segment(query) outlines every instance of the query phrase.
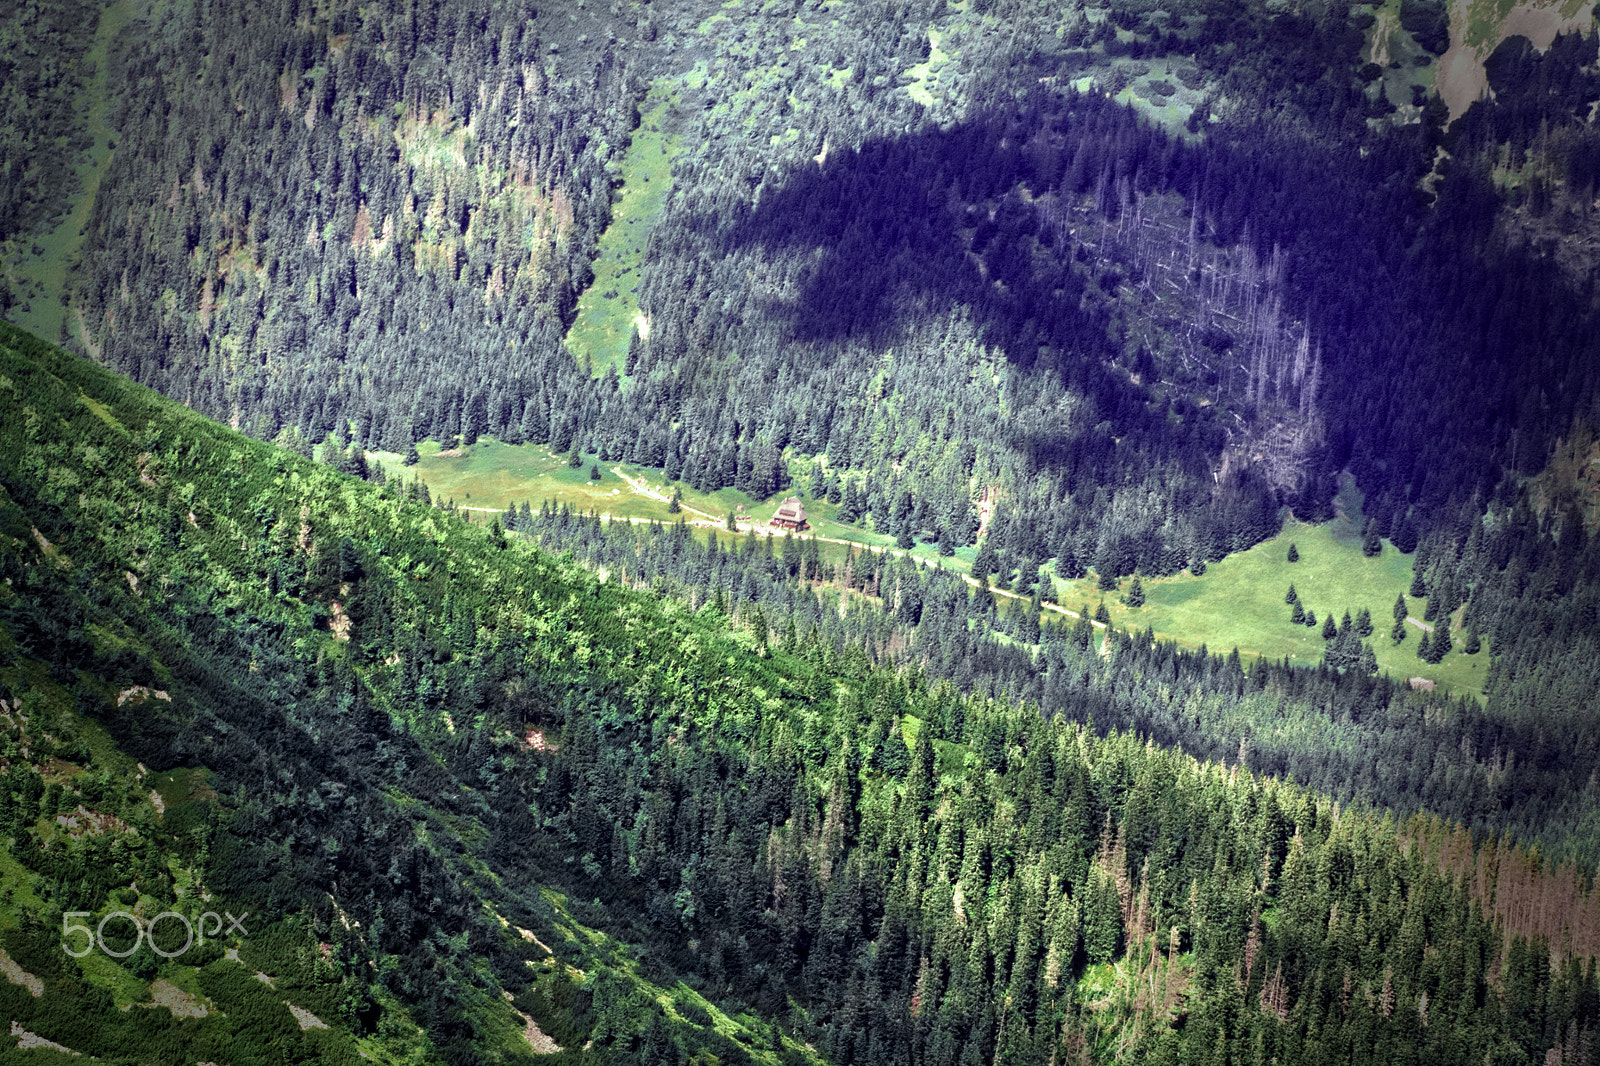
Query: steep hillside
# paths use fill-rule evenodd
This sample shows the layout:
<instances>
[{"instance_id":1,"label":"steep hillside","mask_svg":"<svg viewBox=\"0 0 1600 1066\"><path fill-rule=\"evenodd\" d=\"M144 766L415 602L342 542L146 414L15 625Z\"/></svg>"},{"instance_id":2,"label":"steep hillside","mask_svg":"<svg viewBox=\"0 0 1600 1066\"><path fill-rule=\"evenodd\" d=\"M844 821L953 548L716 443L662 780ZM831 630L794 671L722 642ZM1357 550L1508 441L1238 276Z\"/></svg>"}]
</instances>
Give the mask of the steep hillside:
<instances>
[{"instance_id":1,"label":"steep hillside","mask_svg":"<svg viewBox=\"0 0 1600 1066\"><path fill-rule=\"evenodd\" d=\"M170 1053L248 1063L284 1044L302 1059L508 1061L551 1050L533 1015L559 1044L669 1039L732 1060L809 1060L768 1027L728 1018L658 967L642 970L630 950L585 926L603 911L548 889L577 856L562 844L529 848L540 837L539 784L569 708L627 688L626 674L683 640L642 600L649 632L630 638L615 622L632 600L566 565L494 544L457 520L239 436L5 326L0 389L6 447L21 460L4 472L0 671L7 699L5 945L20 975L0 990L21 1029L73 1050L114 1060L165 1061ZM208 937L185 952L179 919L159 919L151 936L172 961L139 946L124 910L148 923L170 909ZM63 934L82 913L101 938L80 962L60 955ZM691 653L686 677L637 677L639 696L711 680ZM217 929L204 912L251 916Z\"/></svg>"},{"instance_id":2,"label":"steep hillside","mask_svg":"<svg viewBox=\"0 0 1600 1066\"><path fill-rule=\"evenodd\" d=\"M1448 47L1439 58L1437 89L1453 118L1464 113L1472 104L1489 93L1490 83L1485 63L1503 42L1513 37L1523 37L1540 53L1549 49L1559 34L1594 33L1594 3L1590 0L1467 0L1448 5Z\"/></svg>"},{"instance_id":3,"label":"steep hillside","mask_svg":"<svg viewBox=\"0 0 1600 1066\"><path fill-rule=\"evenodd\" d=\"M337 2L308 10L152 4L116 35L106 64L118 147L83 231L84 253L70 285L69 342L92 357L261 439L317 444L330 432L397 455L418 441L542 443L646 467L710 493L732 487L760 500L788 488L796 467L822 464L850 518L900 541L977 549L982 506L1002 499L1031 520L993 552L1022 574L1053 558L1059 571L1171 574L1269 538L1285 503L1302 519L1325 517L1340 472L1357 476L1379 534L1404 543L1532 470L1593 392L1593 304L1576 237L1596 165L1586 106L1532 91L1489 150L1464 114L1454 134L1430 86L1455 23L1443 4L1146 4L894 3L525 5L511 10L455 0L434 12ZM1540 78L1571 85L1585 58L1558 36ZM1479 5L1469 19L1479 48L1526 16ZM1537 221L1510 241L1488 221L1508 204Z\"/></svg>"},{"instance_id":4,"label":"steep hillside","mask_svg":"<svg viewBox=\"0 0 1600 1066\"><path fill-rule=\"evenodd\" d=\"M0 990L17 1030L116 1062L213 1055L251 1062L274 1040L303 1057L514 1061L561 1046L570 1061L922 1062L1092 1060L1187 1061L1199 1052L1301 1062L1313 1045L1333 1054L1472 1062L1488 1054L1585 1062L1600 1015L1593 969L1600 919L1588 883L1509 846L1484 848L1426 818L1402 826L1270 780L958 690L814 638L776 647L755 612L729 631L726 601L701 605L629 588L417 502L400 485L371 486L240 436L8 328L0 337L0 446L19 461L1 472L0 678L9 693L5 784L9 980ZM192 955L55 955L59 923L206 907L252 916ZM121 917L108 920L96 948L126 949ZM171 918L153 936L176 954Z\"/></svg>"}]
</instances>

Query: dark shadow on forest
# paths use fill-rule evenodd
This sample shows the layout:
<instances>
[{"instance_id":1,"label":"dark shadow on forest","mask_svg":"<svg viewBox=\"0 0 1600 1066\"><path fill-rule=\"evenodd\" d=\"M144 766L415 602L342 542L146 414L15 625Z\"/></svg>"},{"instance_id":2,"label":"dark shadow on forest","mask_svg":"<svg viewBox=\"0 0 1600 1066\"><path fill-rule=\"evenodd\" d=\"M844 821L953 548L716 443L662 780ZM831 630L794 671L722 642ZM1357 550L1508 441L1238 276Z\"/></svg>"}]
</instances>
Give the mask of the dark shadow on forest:
<instances>
[{"instance_id":1,"label":"dark shadow on forest","mask_svg":"<svg viewBox=\"0 0 1600 1066\"><path fill-rule=\"evenodd\" d=\"M851 342L877 346L893 345L909 330L960 306L969 309L983 339L1021 368L1034 367L1045 352L1051 360L1105 359L1119 354L1107 336L1106 302L1086 293L1086 271L1073 269L1073 215L1065 207L1093 191L1114 212L1116 184L1159 162L1164 181L1171 181L1174 161L1198 156L1141 121L1133 111L1098 95L1061 94L1041 89L1017 104L946 130L930 128L908 136L868 141L857 149L831 149L822 165L806 165L792 172L725 232L723 248L759 247L772 260L802 260L798 299L773 302L764 312L786 325L788 340L822 347ZM1119 276L1099 278L1101 286L1116 286Z\"/></svg>"}]
</instances>

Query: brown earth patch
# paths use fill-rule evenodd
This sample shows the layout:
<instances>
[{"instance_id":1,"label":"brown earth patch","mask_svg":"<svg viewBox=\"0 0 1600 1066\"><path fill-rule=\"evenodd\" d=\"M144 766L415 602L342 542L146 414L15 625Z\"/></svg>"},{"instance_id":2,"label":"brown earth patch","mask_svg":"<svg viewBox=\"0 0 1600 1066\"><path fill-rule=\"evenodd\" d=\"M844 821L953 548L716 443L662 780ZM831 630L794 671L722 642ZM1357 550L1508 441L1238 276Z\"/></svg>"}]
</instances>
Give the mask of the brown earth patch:
<instances>
[{"instance_id":1,"label":"brown earth patch","mask_svg":"<svg viewBox=\"0 0 1600 1066\"><path fill-rule=\"evenodd\" d=\"M11 983L25 987L33 997L37 998L43 995L44 987L41 979L25 970L6 953L4 949L0 949L0 970Z\"/></svg>"},{"instance_id":2,"label":"brown earth patch","mask_svg":"<svg viewBox=\"0 0 1600 1066\"><path fill-rule=\"evenodd\" d=\"M307 1031L313 1029L326 1029L330 1027L324 1022L309 1011L290 1003L286 1004L302 1031Z\"/></svg>"},{"instance_id":3,"label":"brown earth patch","mask_svg":"<svg viewBox=\"0 0 1600 1066\"><path fill-rule=\"evenodd\" d=\"M156 1007L166 1007L175 1017L186 1018L204 1018L211 1012L196 997L161 978L153 982L150 987L152 1002L147 1006Z\"/></svg>"},{"instance_id":4,"label":"brown earth patch","mask_svg":"<svg viewBox=\"0 0 1600 1066\"><path fill-rule=\"evenodd\" d=\"M78 1056L80 1053L30 1032L26 1030L16 1021L11 1021L10 1035L18 1038L18 1049L47 1049Z\"/></svg>"},{"instance_id":5,"label":"brown earth patch","mask_svg":"<svg viewBox=\"0 0 1600 1066\"><path fill-rule=\"evenodd\" d=\"M332 601L330 605L330 612L329 629L336 640L348 642L352 625L351 620L344 610L342 604L337 601Z\"/></svg>"},{"instance_id":6,"label":"brown earth patch","mask_svg":"<svg viewBox=\"0 0 1600 1066\"><path fill-rule=\"evenodd\" d=\"M1558 7L1525 0L1510 11L1495 30L1492 39L1473 45L1467 43L1469 32L1469 6L1466 0L1459 0L1451 6L1451 45L1439 61L1436 85L1453 121L1490 91L1483 63L1500 43L1512 36L1525 36L1540 53L1549 48L1559 32L1588 31L1593 18L1594 1L1587 0L1570 16L1563 16Z\"/></svg>"},{"instance_id":7,"label":"brown earth patch","mask_svg":"<svg viewBox=\"0 0 1600 1066\"><path fill-rule=\"evenodd\" d=\"M163 690L156 690L142 685L119 691L116 704L120 707L130 702L141 702L151 698L158 699L170 703L171 699L169 693Z\"/></svg>"},{"instance_id":8,"label":"brown earth patch","mask_svg":"<svg viewBox=\"0 0 1600 1066\"><path fill-rule=\"evenodd\" d=\"M55 817L56 824L64 828L70 837L94 836L113 831L124 832L129 829L128 824L122 820L113 816L90 810L79 804L75 811Z\"/></svg>"}]
</instances>

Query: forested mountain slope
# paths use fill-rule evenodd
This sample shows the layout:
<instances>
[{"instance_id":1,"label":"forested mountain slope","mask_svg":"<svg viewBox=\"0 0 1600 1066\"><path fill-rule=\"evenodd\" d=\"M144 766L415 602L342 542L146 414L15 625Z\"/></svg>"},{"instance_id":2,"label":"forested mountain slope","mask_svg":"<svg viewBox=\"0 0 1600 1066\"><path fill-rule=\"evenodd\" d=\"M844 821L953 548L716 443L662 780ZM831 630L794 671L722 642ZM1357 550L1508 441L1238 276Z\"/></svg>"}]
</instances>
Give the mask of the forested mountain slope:
<instances>
[{"instance_id":1,"label":"forested mountain slope","mask_svg":"<svg viewBox=\"0 0 1600 1066\"><path fill-rule=\"evenodd\" d=\"M1100 737L1059 715L926 683L918 671L876 669L816 637L781 646L726 616L750 608L638 592L415 501L248 440L6 327L0 359L0 446L19 460L3 469L0 677L9 693L4 783L9 954L42 985L0 984L6 1007L26 1032L113 1061L156 1061L173 1049L250 1061L274 1038L300 1056L511 1060L531 1056L523 1011L577 1061L726 1061L945 1062L1133 1058L1148 1061L1360 1055L1384 1061L1595 1061L1597 900L1586 881L1540 874L1537 857L1471 842L1424 818L1399 825L1237 768L1201 763L1123 733ZM211 903L254 912L236 962L217 945L198 958L70 961L55 952L63 913L185 909L203 890ZM221 1010L200 1018L134 1008L155 977ZM133 759L164 783L161 804L116 783ZM300 1030L284 1001L331 1025Z\"/></svg>"},{"instance_id":2,"label":"forested mountain slope","mask_svg":"<svg viewBox=\"0 0 1600 1066\"><path fill-rule=\"evenodd\" d=\"M491 10L465 0L438 8L168 6L126 35L114 176L98 199L74 293L72 342L105 363L259 437L311 443L347 424L366 448L491 435L655 466L702 489L735 486L758 498L784 487L793 461L822 456L875 530L959 547L977 538L979 499L1031 516L1008 561L1024 573L1054 557L1058 572L1170 573L1262 539L1282 502L1309 519L1326 515L1338 470L1355 472L1377 532L1408 548L1462 503L1483 502L1538 466L1594 394L1591 277L1504 230L1504 212L1526 194L1535 213L1553 188L1581 203L1591 138L1575 117L1595 38L1561 38L1542 61L1571 92L1497 95L1445 133L1440 108L1387 103L1388 80L1372 81L1374 14L1330 5L1029 6L871 3ZM610 209L640 96L651 78L671 105L674 188L644 245L636 287L642 326L625 365L596 377L560 343ZM1552 122L1532 177L1512 180L1474 124L1515 124L1512 151L1535 129L1516 114ZM1429 41L1428 5L1407 5L1395 32Z\"/></svg>"},{"instance_id":3,"label":"forested mountain slope","mask_svg":"<svg viewBox=\"0 0 1600 1066\"><path fill-rule=\"evenodd\" d=\"M540 24L530 6L487 9L469 4L387 10L343 5L302 18L295 5L174 4L136 25L113 121L123 135L106 190L97 201L76 290L84 324L73 335L106 362L194 406L270 439L285 424L318 441L339 418L359 421L362 441L382 445L456 432L464 409L499 429L552 357L608 216L611 165L635 119L633 86L617 61L572 82L553 79L541 65Z\"/></svg>"}]
</instances>

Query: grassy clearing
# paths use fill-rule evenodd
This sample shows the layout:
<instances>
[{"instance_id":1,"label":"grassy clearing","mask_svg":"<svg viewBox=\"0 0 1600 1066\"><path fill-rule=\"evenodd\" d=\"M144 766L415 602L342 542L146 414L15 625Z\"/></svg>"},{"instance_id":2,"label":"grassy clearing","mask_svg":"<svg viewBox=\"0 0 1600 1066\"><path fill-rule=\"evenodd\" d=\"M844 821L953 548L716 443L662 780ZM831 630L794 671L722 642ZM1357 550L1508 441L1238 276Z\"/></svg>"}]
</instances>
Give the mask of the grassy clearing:
<instances>
[{"instance_id":1,"label":"grassy clearing","mask_svg":"<svg viewBox=\"0 0 1600 1066\"><path fill-rule=\"evenodd\" d=\"M930 51L926 60L909 68L906 73L913 83L908 87L908 92L914 100L926 107L934 107L935 97L929 85L936 87L939 70L948 62L950 56L941 48L942 38L938 29L930 28L928 32Z\"/></svg>"},{"instance_id":2,"label":"grassy clearing","mask_svg":"<svg viewBox=\"0 0 1600 1066\"><path fill-rule=\"evenodd\" d=\"M1466 634L1456 631L1456 650L1440 665L1425 664L1415 654L1423 629L1408 624L1406 641L1396 647L1389 638L1395 597L1410 588L1412 559L1386 543L1381 555L1369 559L1360 552L1360 495L1347 483L1336 499L1337 519L1317 526L1289 521L1279 536L1213 564L1202 577L1187 574L1143 579L1147 603L1136 610L1122 602L1130 582L1124 578L1118 591L1101 594L1092 575L1080 580L1056 580L1059 603L1073 613L1104 601L1116 627L1153 628L1159 637L1221 653L1238 646L1242 654L1314 666L1322 661L1321 619L1370 610L1375 632L1370 640L1382 671L1396 678L1427 677L1441 690L1480 698L1490 659L1486 648L1474 657L1459 653ZM484 439L469 449L440 453L437 443L419 445L420 463L408 470L393 453L370 453L391 475L420 476L437 501L453 500L482 520L526 500L536 508L545 500L622 519L674 522L680 517L696 526L702 542L714 530L726 538L725 519L733 511L740 533L764 528L786 493L760 502L731 487L706 495L682 485L682 515L667 511L673 487L658 470L600 462L602 478L591 482L589 472L596 459L587 455L576 469L546 446L510 446ZM814 535L822 540L822 557L837 564L852 545L893 550L892 538L837 521L837 506L802 495ZM928 564L968 575L976 551L969 546L942 560L933 544L919 543L910 554ZM1284 596L1291 582L1320 623L1315 628L1293 624ZM1421 622L1426 600L1407 598L1411 617ZM1296 543L1301 560L1286 562L1289 543Z\"/></svg>"},{"instance_id":3,"label":"grassy clearing","mask_svg":"<svg viewBox=\"0 0 1600 1066\"><path fill-rule=\"evenodd\" d=\"M469 448L441 453L437 442L426 442L417 446L421 459L415 467L406 469L397 453L371 452L368 458L380 462L391 476L400 472L423 479L437 502L452 500L459 506L485 512L500 511L528 500L535 508L546 499L584 511L597 508L602 514L643 518L666 517L665 506L636 495L611 471L612 464L601 464L602 476L598 482L588 479L594 456L586 456L578 468L569 467L565 456L557 455L546 446L512 446L485 439Z\"/></svg>"},{"instance_id":4,"label":"grassy clearing","mask_svg":"<svg viewBox=\"0 0 1600 1066\"><path fill-rule=\"evenodd\" d=\"M640 315L637 294L650 229L662 213L671 190L671 165L681 138L668 132L674 99L664 78L657 81L646 98L640 123L625 154L622 170L623 186L621 196L613 206L612 219L600 239L592 283L580 297L575 318L567 336L568 348L597 375L612 365L622 372L630 338L636 325L642 335L648 335L648 322Z\"/></svg>"},{"instance_id":5,"label":"grassy clearing","mask_svg":"<svg viewBox=\"0 0 1600 1066\"><path fill-rule=\"evenodd\" d=\"M87 159L79 165L80 192L73 198L71 208L48 233L20 241L3 266L20 298L26 295L7 315L10 320L49 341L60 337L67 310L63 302L67 278L76 261L94 199L113 153L113 132L105 120L110 96L107 81L107 55L110 42L135 15L135 0L118 0L105 9L98 26L94 42L84 62L94 70L79 100L92 141Z\"/></svg>"},{"instance_id":6,"label":"grassy clearing","mask_svg":"<svg viewBox=\"0 0 1600 1066\"><path fill-rule=\"evenodd\" d=\"M1370 640L1382 672L1397 678L1420 676L1435 680L1438 689L1480 698L1489 660L1487 648L1472 657L1458 652L1465 635L1456 633L1457 650L1436 667L1417 659L1416 651L1423 629L1408 624L1406 641L1396 647L1389 638L1396 596L1408 590L1412 575L1411 559L1386 543L1380 556L1365 558L1357 545L1340 540L1338 524L1307 525L1290 521L1277 537L1211 565L1203 576L1181 575L1143 580L1147 600L1143 608L1129 608L1121 601L1130 583L1125 579L1116 593L1099 593L1093 577L1058 584L1063 605L1076 609L1087 602L1092 608L1104 599L1114 625L1154 629L1157 635L1192 647L1204 642L1213 652L1238 647L1242 653L1315 666L1323 658L1322 619L1331 611L1337 621L1347 609L1354 616L1364 607L1371 611L1375 632ZM1317 627L1292 624L1285 594L1293 582L1302 603L1318 617ZM1407 597L1411 617L1421 621L1426 601ZM1289 543L1296 544L1301 560L1291 564L1286 559Z\"/></svg>"},{"instance_id":7,"label":"grassy clearing","mask_svg":"<svg viewBox=\"0 0 1600 1066\"><path fill-rule=\"evenodd\" d=\"M441 452L435 441L418 445L420 460L414 467L406 468L397 453L370 452L368 458L381 464L390 476L420 477L437 502L453 501L476 518L487 522L498 512L527 501L536 509L546 500L586 513L594 509L603 516L642 521L676 522L680 518L696 526L698 539L705 541L713 530L726 539L726 517L733 512L740 536L753 528L764 529L786 493L758 502L732 487L709 494L665 481L660 470L601 461L601 479L591 481L589 473L597 458L586 454L576 469L546 446L511 446L484 438L470 448ZM820 555L830 562L841 562L852 544L880 549L892 546L892 538L836 521L838 506L802 497L811 519L811 534L824 539ZM682 492L682 513L670 514L668 502L675 487ZM934 545L919 545L913 554L920 559L938 559ZM968 569L973 552L967 549L965 564L953 568Z\"/></svg>"}]
</instances>

